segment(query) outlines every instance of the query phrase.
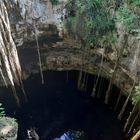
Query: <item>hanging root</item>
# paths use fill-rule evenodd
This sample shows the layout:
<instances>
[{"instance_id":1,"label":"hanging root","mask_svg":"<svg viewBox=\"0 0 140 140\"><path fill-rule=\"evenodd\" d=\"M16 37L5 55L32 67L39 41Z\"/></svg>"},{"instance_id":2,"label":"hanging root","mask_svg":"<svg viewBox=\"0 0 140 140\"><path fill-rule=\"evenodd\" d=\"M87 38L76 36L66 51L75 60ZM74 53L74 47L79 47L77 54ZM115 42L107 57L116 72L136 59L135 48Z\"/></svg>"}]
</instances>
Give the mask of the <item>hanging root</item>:
<instances>
[{"instance_id":1,"label":"hanging root","mask_svg":"<svg viewBox=\"0 0 140 140\"><path fill-rule=\"evenodd\" d=\"M99 89L97 94L97 98L100 98L101 97L103 82L104 84L104 80L105 79L101 78L99 86Z\"/></svg>"},{"instance_id":2,"label":"hanging root","mask_svg":"<svg viewBox=\"0 0 140 140\"><path fill-rule=\"evenodd\" d=\"M15 99L18 106L20 106L19 99L17 95L16 96L16 91L14 83L15 82L23 87L21 78L22 80L21 73L21 69L19 60L15 43L14 42L11 33L9 18L7 11L6 4L10 1L3 0L1 1L0 2L0 55L3 63L2 68L4 67L5 72L7 73L8 81L6 81L6 79L3 74L3 69L0 69L0 73L6 86L7 86L7 82L8 84L10 83L13 93Z\"/></svg>"},{"instance_id":3,"label":"hanging root","mask_svg":"<svg viewBox=\"0 0 140 140\"><path fill-rule=\"evenodd\" d=\"M84 91L86 91L86 86L87 74L85 71L84 74L83 80L81 85L81 89Z\"/></svg>"},{"instance_id":4,"label":"hanging root","mask_svg":"<svg viewBox=\"0 0 140 140\"><path fill-rule=\"evenodd\" d=\"M131 121L132 116L135 112L137 110L139 103L140 105L140 99L134 106L128 118L127 119L123 129L124 132L126 132L126 130L129 124L130 124L130 119Z\"/></svg>"},{"instance_id":5,"label":"hanging root","mask_svg":"<svg viewBox=\"0 0 140 140\"><path fill-rule=\"evenodd\" d=\"M0 69L0 73L4 82L5 86L8 87L8 85L4 76L1 68Z\"/></svg>"},{"instance_id":6,"label":"hanging root","mask_svg":"<svg viewBox=\"0 0 140 140\"><path fill-rule=\"evenodd\" d=\"M115 106L114 109L116 111L118 107L120 100L122 96L122 90L120 90L120 92Z\"/></svg>"},{"instance_id":7,"label":"hanging root","mask_svg":"<svg viewBox=\"0 0 140 140\"><path fill-rule=\"evenodd\" d=\"M79 91L81 89L82 77L83 74L81 73L83 73L82 70L80 70L78 78L78 84L77 84Z\"/></svg>"},{"instance_id":8,"label":"hanging root","mask_svg":"<svg viewBox=\"0 0 140 140\"><path fill-rule=\"evenodd\" d=\"M88 73L86 77L85 88L85 92L87 89L88 83L89 75Z\"/></svg>"},{"instance_id":9,"label":"hanging root","mask_svg":"<svg viewBox=\"0 0 140 140\"><path fill-rule=\"evenodd\" d=\"M15 87L11 85L12 92L15 99L16 103L19 108L21 107L19 97L17 95Z\"/></svg>"},{"instance_id":10,"label":"hanging root","mask_svg":"<svg viewBox=\"0 0 140 140\"><path fill-rule=\"evenodd\" d=\"M96 95L96 90L99 79L101 73L103 62L103 53L101 56L101 60L100 67L96 81L95 85L93 86L92 95L94 98Z\"/></svg>"},{"instance_id":11,"label":"hanging root","mask_svg":"<svg viewBox=\"0 0 140 140\"><path fill-rule=\"evenodd\" d=\"M132 92L135 85L135 79L132 86L132 87L126 100L118 116L118 119L121 120L127 106L129 100L133 92Z\"/></svg>"},{"instance_id":12,"label":"hanging root","mask_svg":"<svg viewBox=\"0 0 140 140\"><path fill-rule=\"evenodd\" d=\"M130 139L133 140L139 140L140 136L140 130L138 130L138 132Z\"/></svg>"},{"instance_id":13,"label":"hanging root","mask_svg":"<svg viewBox=\"0 0 140 140\"><path fill-rule=\"evenodd\" d=\"M83 75L82 69L79 73L78 80L78 89L82 91L86 91L87 84L88 78L88 76L86 72L85 71Z\"/></svg>"},{"instance_id":14,"label":"hanging root","mask_svg":"<svg viewBox=\"0 0 140 140\"><path fill-rule=\"evenodd\" d=\"M43 85L44 83L44 79L42 69L42 65L41 58L39 45L38 41L37 30L34 22L35 37L36 42L37 46L37 50L39 63L40 71L41 81Z\"/></svg>"},{"instance_id":15,"label":"hanging root","mask_svg":"<svg viewBox=\"0 0 140 140\"><path fill-rule=\"evenodd\" d=\"M134 119L127 133L128 136L131 132L134 125L139 117L140 112L138 110L138 112L134 118Z\"/></svg>"}]
</instances>

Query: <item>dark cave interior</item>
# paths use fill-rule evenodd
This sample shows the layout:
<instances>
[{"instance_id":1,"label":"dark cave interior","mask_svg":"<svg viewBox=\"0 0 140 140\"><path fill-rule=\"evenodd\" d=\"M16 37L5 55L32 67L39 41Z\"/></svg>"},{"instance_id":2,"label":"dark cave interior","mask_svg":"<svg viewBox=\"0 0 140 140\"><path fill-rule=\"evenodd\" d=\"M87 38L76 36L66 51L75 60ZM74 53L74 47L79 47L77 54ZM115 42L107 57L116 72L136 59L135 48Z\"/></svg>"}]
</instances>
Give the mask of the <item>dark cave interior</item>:
<instances>
[{"instance_id":1,"label":"dark cave interior","mask_svg":"<svg viewBox=\"0 0 140 140\"><path fill-rule=\"evenodd\" d=\"M78 140L125 140L121 124L122 122L118 121L116 113L118 112L126 98L125 96L122 97L116 112L113 110L119 93L119 89L117 87L113 86L111 99L109 105L104 105L104 99L105 93L107 89L109 81L105 79L100 77L98 83L96 92L100 93L100 98L95 98L91 97L91 94L93 86L96 81L97 77L89 74L88 79L86 91L77 90L77 83L79 71L49 71L43 72L45 83L43 86L41 83L40 74L32 74L24 83L25 90L28 97L28 102L25 104L23 94L17 86L17 93L20 98L22 106L21 108L17 109L14 99L12 96L10 89L1 88L1 93L0 100L5 108L7 116L8 115L16 118L19 125L18 140L26 140L27 134L27 129L34 127L42 140L52 140L57 137L59 137L69 130L73 130L82 131L85 133L85 137ZM125 113L126 117L129 111L129 110ZM131 109L131 105L129 105L129 109Z\"/></svg>"}]
</instances>

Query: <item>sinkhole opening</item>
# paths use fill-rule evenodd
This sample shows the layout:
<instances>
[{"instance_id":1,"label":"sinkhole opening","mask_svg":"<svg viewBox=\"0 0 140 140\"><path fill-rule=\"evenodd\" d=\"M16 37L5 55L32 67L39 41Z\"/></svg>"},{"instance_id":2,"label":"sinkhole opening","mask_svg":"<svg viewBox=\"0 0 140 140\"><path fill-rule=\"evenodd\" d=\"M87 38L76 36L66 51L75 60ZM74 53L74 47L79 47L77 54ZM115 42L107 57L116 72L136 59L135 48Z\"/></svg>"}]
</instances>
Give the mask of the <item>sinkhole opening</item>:
<instances>
[{"instance_id":1,"label":"sinkhole opening","mask_svg":"<svg viewBox=\"0 0 140 140\"><path fill-rule=\"evenodd\" d=\"M86 83L86 89L80 91L77 87L78 81L79 71L47 71L43 72L45 84L41 84L40 74L32 74L24 83L25 90L29 101L25 103L23 94L19 88L17 93L20 98L21 104L22 104L21 108L17 108L13 97L9 90L4 88L0 88L2 95L1 93L0 99L2 102L7 114L11 116L16 118L19 126L18 135L18 140L27 140L28 138L27 130L34 129L39 136L41 140L125 140L125 139L121 125L121 122L117 120L116 114L113 110L115 106L116 99L119 93L119 89L113 85L112 93L109 105L104 104L105 93L108 87L109 81L101 77L99 79L96 89L96 98L91 97L93 86L96 82L97 76L95 76L88 74L88 79ZM125 99L125 95L121 100L115 112L119 111L121 104Z\"/></svg>"}]
</instances>

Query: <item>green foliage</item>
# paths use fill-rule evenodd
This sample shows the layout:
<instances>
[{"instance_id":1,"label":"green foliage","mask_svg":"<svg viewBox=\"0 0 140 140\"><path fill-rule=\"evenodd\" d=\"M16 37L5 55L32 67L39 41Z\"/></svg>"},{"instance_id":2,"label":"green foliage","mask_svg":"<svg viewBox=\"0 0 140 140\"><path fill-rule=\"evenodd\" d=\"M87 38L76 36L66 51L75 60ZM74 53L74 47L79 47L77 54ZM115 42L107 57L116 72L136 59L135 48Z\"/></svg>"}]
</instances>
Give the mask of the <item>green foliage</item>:
<instances>
[{"instance_id":1,"label":"green foliage","mask_svg":"<svg viewBox=\"0 0 140 140\"><path fill-rule=\"evenodd\" d=\"M0 117L4 117L5 115L5 114L4 107L3 109L1 102L0 104Z\"/></svg>"},{"instance_id":2,"label":"green foliage","mask_svg":"<svg viewBox=\"0 0 140 140\"><path fill-rule=\"evenodd\" d=\"M69 17L68 19L64 21L65 26L69 29L73 28L75 27L76 23L76 18L74 17ZM73 29L73 30L74 30L75 29Z\"/></svg>"},{"instance_id":3,"label":"green foliage","mask_svg":"<svg viewBox=\"0 0 140 140\"><path fill-rule=\"evenodd\" d=\"M120 7L117 12L118 16L117 17L117 21L122 22L126 27L127 25L127 27L129 30L132 29L134 21L137 19L136 15L133 14L132 11L127 8L123 7Z\"/></svg>"},{"instance_id":4,"label":"green foliage","mask_svg":"<svg viewBox=\"0 0 140 140\"><path fill-rule=\"evenodd\" d=\"M11 118L11 124L14 125L16 124L17 120L15 118Z\"/></svg>"},{"instance_id":5,"label":"green foliage","mask_svg":"<svg viewBox=\"0 0 140 140\"><path fill-rule=\"evenodd\" d=\"M133 93L131 97L132 103L132 104L136 104L140 99L140 82L137 86L136 85Z\"/></svg>"},{"instance_id":6,"label":"green foliage","mask_svg":"<svg viewBox=\"0 0 140 140\"><path fill-rule=\"evenodd\" d=\"M130 9L123 7L121 7L119 8L117 14L118 12L117 21L118 21L123 23L126 27L128 31L131 31L134 27L135 21L139 20L138 19L138 16L133 13Z\"/></svg>"},{"instance_id":7,"label":"green foliage","mask_svg":"<svg viewBox=\"0 0 140 140\"><path fill-rule=\"evenodd\" d=\"M49 1L53 4L51 5L57 5L58 4L58 0L51 0Z\"/></svg>"},{"instance_id":8,"label":"green foliage","mask_svg":"<svg viewBox=\"0 0 140 140\"><path fill-rule=\"evenodd\" d=\"M117 14L117 19L115 19L119 22L123 23L123 24L125 27L127 32L131 33L136 36L137 39L140 39L140 17L136 12L135 13L133 9L137 7L139 4L140 6L140 1L138 0L128 0L128 2L130 5L126 7L122 6L118 9ZM134 7L134 8L131 6L133 3Z\"/></svg>"},{"instance_id":9,"label":"green foliage","mask_svg":"<svg viewBox=\"0 0 140 140\"><path fill-rule=\"evenodd\" d=\"M104 46L108 46L106 45L112 46L116 46L117 40L117 33L115 23L116 21L121 23L125 27L126 31L127 32L132 34L136 36L137 39L140 39L140 16L135 13L137 12L134 12L134 7L136 7L140 5L140 0L126 0L128 1L121 0L123 1L117 0L108 1L98 0L79 0L73 1L75 0L69 0L67 6L66 5L67 13L65 23L66 28L73 33L78 35L83 41L85 45L90 47L103 45ZM112 15L111 16L110 8L114 7L111 10L114 10L117 14Z\"/></svg>"},{"instance_id":10,"label":"green foliage","mask_svg":"<svg viewBox=\"0 0 140 140\"><path fill-rule=\"evenodd\" d=\"M101 39L99 41L99 45L102 46L106 46L104 47L111 46L115 48L117 45L118 40L117 35L117 34L114 30L113 32L109 32L105 35L103 35Z\"/></svg>"},{"instance_id":11,"label":"green foliage","mask_svg":"<svg viewBox=\"0 0 140 140\"><path fill-rule=\"evenodd\" d=\"M140 28L136 28L138 29L132 29L132 33L133 31L136 35L136 38L139 39L140 39Z\"/></svg>"},{"instance_id":12,"label":"green foliage","mask_svg":"<svg viewBox=\"0 0 140 140\"><path fill-rule=\"evenodd\" d=\"M114 30L115 25L113 19L109 14L105 4L102 0L75 0L77 1L70 0L67 5L66 7L67 9L67 18L65 22L67 24L65 24L67 28L72 30L73 32L78 34L83 40L87 46L95 46L99 44L99 40L101 40L101 38L113 30ZM75 18L73 21L72 17L76 17Z\"/></svg>"},{"instance_id":13,"label":"green foliage","mask_svg":"<svg viewBox=\"0 0 140 140\"><path fill-rule=\"evenodd\" d=\"M128 3L135 6L140 6L140 0L128 0Z\"/></svg>"},{"instance_id":14,"label":"green foliage","mask_svg":"<svg viewBox=\"0 0 140 140\"><path fill-rule=\"evenodd\" d=\"M6 115L3 107L2 106L1 102L0 104L0 127L6 126L4 125L7 123L8 123L12 125L16 125L17 122L15 118L10 118L6 117Z\"/></svg>"}]
</instances>

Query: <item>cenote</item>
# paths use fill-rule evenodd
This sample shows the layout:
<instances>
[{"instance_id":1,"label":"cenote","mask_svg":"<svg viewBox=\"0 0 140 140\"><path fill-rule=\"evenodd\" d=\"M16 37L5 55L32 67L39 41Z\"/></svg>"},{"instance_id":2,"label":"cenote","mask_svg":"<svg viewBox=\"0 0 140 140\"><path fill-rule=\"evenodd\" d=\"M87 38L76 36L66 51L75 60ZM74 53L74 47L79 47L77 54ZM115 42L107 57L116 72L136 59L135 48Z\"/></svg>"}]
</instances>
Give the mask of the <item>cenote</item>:
<instances>
[{"instance_id":1,"label":"cenote","mask_svg":"<svg viewBox=\"0 0 140 140\"><path fill-rule=\"evenodd\" d=\"M140 0L72 0L0 0L0 140L93 140L140 140L140 19Z\"/></svg>"},{"instance_id":2,"label":"cenote","mask_svg":"<svg viewBox=\"0 0 140 140\"><path fill-rule=\"evenodd\" d=\"M97 77L89 74L87 84L86 90L82 91L77 89L78 71L48 71L43 73L45 80L45 84L41 85L40 74L32 74L24 83L25 89L28 97L28 101L29 102L25 103L23 95L19 89L17 93L20 97L21 101L21 108L17 109L14 105L14 98L12 102L11 98L13 98L11 93L1 95L2 100L8 116L9 115L16 118L19 126L18 135L18 140L26 140L27 136L27 129L34 128L39 136L41 140L55 140L56 138L60 138L60 140L125 140L124 136L120 121L117 120L117 117L113 110L114 106L115 98L119 90L114 85L112 92L113 94L112 99L109 105L104 105L104 97L108 86L108 82L106 79L100 78L97 87L97 92L100 93L100 98L95 98L91 97L91 93L95 80ZM8 89L3 89L3 93L6 90L8 93ZM4 99L5 95L7 99Z\"/></svg>"}]
</instances>

